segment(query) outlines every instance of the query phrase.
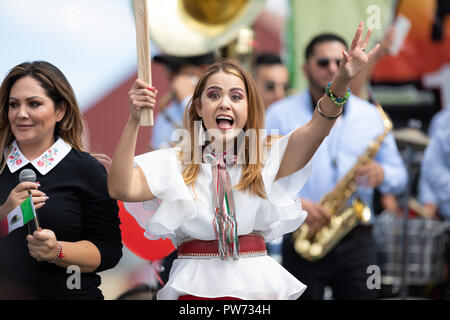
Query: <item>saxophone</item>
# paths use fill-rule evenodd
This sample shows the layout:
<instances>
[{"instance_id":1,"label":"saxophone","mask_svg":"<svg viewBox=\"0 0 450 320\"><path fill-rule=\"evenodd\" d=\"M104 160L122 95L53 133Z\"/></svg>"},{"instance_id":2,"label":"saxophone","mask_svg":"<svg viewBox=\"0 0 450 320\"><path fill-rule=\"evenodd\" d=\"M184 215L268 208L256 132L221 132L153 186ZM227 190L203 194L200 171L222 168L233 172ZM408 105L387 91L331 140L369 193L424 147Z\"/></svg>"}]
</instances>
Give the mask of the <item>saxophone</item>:
<instances>
[{"instance_id":1,"label":"saxophone","mask_svg":"<svg viewBox=\"0 0 450 320\"><path fill-rule=\"evenodd\" d=\"M324 226L316 232L311 231L306 224L302 224L292 235L295 251L304 258L311 261L318 260L324 256L347 234L359 223L367 224L371 217L370 208L357 198L353 200L351 206L347 206L347 202L357 189L357 185L355 181L356 172L361 167L369 163L373 160L386 136L392 129L392 123L390 119L378 103L376 107L381 116L385 130L371 143L363 154L358 159L356 163L344 177L340 180L332 191L322 197L319 203L331 213L331 218L328 224Z\"/></svg>"}]
</instances>

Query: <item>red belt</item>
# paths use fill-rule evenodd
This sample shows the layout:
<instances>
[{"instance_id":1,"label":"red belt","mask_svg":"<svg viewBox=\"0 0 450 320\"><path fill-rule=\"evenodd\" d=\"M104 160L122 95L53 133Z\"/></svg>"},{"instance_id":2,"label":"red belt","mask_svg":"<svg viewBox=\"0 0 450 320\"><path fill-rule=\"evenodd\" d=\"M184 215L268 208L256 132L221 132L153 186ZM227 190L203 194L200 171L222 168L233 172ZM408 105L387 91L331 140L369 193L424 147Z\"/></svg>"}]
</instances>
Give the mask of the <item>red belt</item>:
<instances>
[{"instance_id":1,"label":"red belt","mask_svg":"<svg viewBox=\"0 0 450 320\"><path fill-rule=\"evenodd\" d=\"M217 240L202 240L192 239L178 245L177 252L178 258L205 258L219 257ZM244 257L265 255L267 254L265 242L264 238L260 235L254 234L245 235L239 236L239 256L244 256Z\"/></svg>"}]
</instances>

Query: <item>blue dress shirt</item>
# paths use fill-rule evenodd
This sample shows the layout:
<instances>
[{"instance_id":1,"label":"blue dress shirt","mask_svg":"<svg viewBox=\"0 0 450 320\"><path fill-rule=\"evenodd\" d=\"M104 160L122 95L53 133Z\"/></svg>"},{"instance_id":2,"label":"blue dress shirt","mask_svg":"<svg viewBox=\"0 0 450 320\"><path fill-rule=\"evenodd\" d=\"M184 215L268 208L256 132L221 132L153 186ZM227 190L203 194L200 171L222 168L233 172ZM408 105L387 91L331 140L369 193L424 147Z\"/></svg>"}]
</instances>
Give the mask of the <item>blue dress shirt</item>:
<instances>
[{"instance_id":1,"label":"blue dress shirt","mask_svg":"<svg viewBox=\"0 0 450 320\"><path fill-rule=\"evenodd\" d=\"M431 203L437 205L438 207L439 201L435 193L429 185L425 176L421 170L418 183L418 197L419 201L423 204ZM430 123L428 133L429 138L431 138L439 127L444 126L443 121L445 121L444 115L450 113L450 104L448 107L441 110L434 115Z\"/></svg>"},{"instance_id":2,"label":"blue dress shirt","mask_svg":"<svg viewBox=\"0 0 450 320\"><path fill-rule=\"evenodd\" d=\"M421 174L432 191L437 200L438 209L440 214L447 219L450 219L450 125L450 109L449 109L443 114L427 147L422 161Z\"/></svg>"},{"instance_id":3,"label":"blue dress shirt","mask_svg":"<svg viewBox=\"0 0 450 320\"><path fill-rule=\"evenodd\" d=\"M154 126L152 132L151 145L153 149L158 149L163 148L170 147L170 143L173 142L172 138L172 134L176 128L176 124L181 128L183 124L183 118L185 109L188 103L192 96L189 96L181 102L176 101L171 103L166 109L159 113L155 120Z\"/></svg>"}]
</instances>

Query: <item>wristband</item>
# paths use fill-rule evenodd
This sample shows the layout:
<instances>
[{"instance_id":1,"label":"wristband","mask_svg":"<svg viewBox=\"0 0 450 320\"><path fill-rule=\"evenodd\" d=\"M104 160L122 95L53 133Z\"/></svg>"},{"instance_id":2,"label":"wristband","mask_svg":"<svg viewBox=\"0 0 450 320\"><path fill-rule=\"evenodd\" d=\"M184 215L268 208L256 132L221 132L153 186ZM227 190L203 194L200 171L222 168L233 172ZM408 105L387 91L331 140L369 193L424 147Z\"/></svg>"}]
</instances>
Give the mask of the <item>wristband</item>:
<instances>
[{"instance_id":1,"label":"wristband","mask_svg":"<svg viewBox=\"0 0 450 320\"><path fill-rule=\"evenodd\" d=\"M62 249L62 245L61 242L58 241L57 243L58 245L58 250L57 255L52 259L47 261L50 263L55 263L55 262L63 257Z\"/></svg>"},{"instance_id":2,"label":"wristband","mask_svg":"<svg viewBox=\"0 0 450 320\"><path fill-rule=\"evenodd\" d=\"M336 97L331 91L331 86L332 82L329 82L326 88L326 92L328 96L336 105L340 106L344 105L347 101L349 97L350 93L350 89L347 89L347 91L344 97Z\"/></svg>"}]
</instances>

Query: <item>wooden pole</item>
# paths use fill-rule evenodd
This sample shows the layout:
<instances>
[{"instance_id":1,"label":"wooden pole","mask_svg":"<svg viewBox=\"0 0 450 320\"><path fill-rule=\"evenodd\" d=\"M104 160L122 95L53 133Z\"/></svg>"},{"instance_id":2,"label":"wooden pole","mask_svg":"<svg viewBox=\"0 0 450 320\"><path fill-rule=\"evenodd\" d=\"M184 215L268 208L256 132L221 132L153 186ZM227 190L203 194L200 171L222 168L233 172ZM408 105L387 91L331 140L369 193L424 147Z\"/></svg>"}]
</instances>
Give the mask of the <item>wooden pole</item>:
<instances>
[{"instance_id":1,"label":"wooden pole","mask_svg":"<svg viewBox=\"0 0 450 320\"><path fill-rule=\"evenodd\" d=\"M150 38L148 18L148 5L147 0L134 0L134 11L136 23L136 37L137 49L138 71L138 78L146 82L152 87L151 70ZM149 109L142 109L141 113L140 124L142 126L153 126L153 110Z\"/></svg>"}]
</instances>

